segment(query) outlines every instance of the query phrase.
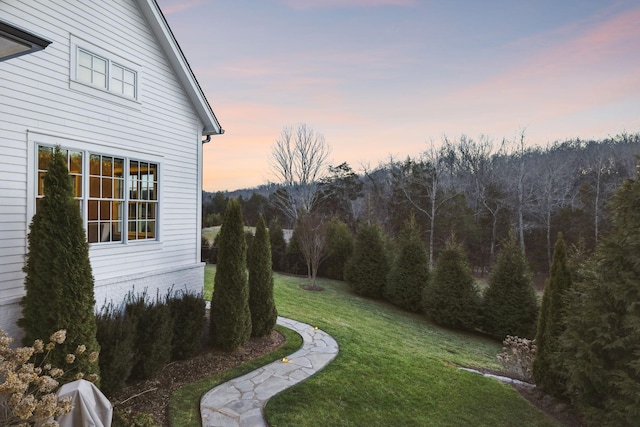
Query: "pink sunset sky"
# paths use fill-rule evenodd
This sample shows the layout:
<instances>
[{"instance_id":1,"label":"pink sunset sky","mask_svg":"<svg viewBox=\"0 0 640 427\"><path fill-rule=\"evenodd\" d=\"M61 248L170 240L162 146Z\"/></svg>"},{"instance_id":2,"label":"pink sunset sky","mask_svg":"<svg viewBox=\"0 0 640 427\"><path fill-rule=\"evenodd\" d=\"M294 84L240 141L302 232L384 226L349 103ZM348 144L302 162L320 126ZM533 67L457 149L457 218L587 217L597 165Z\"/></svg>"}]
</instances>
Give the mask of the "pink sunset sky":
<instances>
[{"instance_id":1,"label":"pink sunset sky","mask_svg":"<svg viewBox=\"0 0 640 427\"><path fill-rule=\"evenodd\" d=\"M322 134L332 148L331 165L347 162L358 172L364 164L372 167L393 157L400 159L425 151L428 142L484 135L498 143L504 138L512 140L524 129L528 145L543 145L557 140L603 138L623 132L640 132L640 3L636 0L483 0L157 0L225 132L204 146L204 189L208 191L229 190L251 187L275 180L269 168L270 150L284 127L305 123Z\"/></svg>"}]
</instances>

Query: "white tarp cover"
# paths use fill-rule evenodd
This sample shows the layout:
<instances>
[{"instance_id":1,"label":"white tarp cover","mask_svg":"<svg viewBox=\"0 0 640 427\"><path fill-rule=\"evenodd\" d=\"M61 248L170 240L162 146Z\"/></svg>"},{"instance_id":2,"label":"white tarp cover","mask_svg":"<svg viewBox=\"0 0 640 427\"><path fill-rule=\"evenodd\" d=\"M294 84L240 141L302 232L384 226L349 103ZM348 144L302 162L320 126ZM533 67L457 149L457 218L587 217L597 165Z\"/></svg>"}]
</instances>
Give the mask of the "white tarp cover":
<instances>
[{"instance_id":1,"label":"white tarp cover","mask_svg":"<svg viewBox=\"0 0 640 427\"><path fill-rule=\"evenodd\" d=\"M112 407L111 403L93 383L81 379L64 385L59 389L58 394L59 397L71 396L71 403L74 409L69 413L56 419L61 427L110 427L112 420Z\"/></svg>"}]
</instances>

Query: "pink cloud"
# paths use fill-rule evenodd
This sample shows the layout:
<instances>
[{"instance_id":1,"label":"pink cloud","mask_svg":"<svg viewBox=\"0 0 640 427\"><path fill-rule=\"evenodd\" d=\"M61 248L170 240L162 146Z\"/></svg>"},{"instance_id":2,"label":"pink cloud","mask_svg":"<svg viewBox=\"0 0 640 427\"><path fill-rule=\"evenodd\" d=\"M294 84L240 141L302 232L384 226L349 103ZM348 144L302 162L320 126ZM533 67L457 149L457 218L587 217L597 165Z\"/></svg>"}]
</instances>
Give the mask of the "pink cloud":
<instances>
[{"instance_id":1,"label":"pink cloud","mask_svg":"<svg viewBox=\"0 0 640 427\"><path fill-rule=\"evenodd\" d=\"M320 1L316 0L281 0L281 2L294 9L301 10L324 8L350 8L373 7L383 6L408 7L417 5L417 0L324 0Z\"/></svg>"},{"instance_id":2,"label":"pink cloud","mask_svg":"<svg viewBox=\"0 0 640 427\"><path fill-rule=\"evenodd\" d=\"M204 3L204 0L193 0L191 1L178 1L172 4L162 7L163 14L168 15L190 9L194 7L198 6Z\"/></svg>"}]
</instances>

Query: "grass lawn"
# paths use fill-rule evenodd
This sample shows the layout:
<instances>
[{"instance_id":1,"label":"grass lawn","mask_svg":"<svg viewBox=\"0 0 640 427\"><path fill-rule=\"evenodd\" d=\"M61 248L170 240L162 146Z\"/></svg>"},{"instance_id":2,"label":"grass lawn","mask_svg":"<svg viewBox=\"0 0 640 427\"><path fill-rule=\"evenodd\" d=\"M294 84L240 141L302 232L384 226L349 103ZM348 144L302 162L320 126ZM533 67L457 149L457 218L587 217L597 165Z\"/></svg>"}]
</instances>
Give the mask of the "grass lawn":
<instances>
[{"instance_id":1,"label":"grass lawn","mask_svg":"<svg viewBox=\"0 0 640 427\"><path fill-rule=\"evenodd\" d=\"M531 405L509 386L479 375L458 370L456 365L484 368L498 368L495 355L502 349L499 343L473 335L450 331L434 326L422 317L399 310L385 303L362 298L352 294L344 282L319 280L318 284L325 288L323 292L305 291L299 287L306 279L275 274L275 300L280 315L318 326L333 336L340 345L340 352L335 360L316 376L272 398L266 406L267 419L271 426L439 426L558 426L555 422ZM212 288L212 279L205 287Z\"/></svg>"}]
</instances>

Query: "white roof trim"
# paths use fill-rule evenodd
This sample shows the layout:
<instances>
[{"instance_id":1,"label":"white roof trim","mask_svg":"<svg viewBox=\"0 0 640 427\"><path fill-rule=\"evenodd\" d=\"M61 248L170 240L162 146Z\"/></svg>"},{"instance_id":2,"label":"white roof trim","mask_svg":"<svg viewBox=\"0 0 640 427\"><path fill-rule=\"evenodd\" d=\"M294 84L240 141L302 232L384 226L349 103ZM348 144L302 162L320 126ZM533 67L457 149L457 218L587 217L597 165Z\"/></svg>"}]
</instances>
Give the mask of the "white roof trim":
<instances>
[{"instance_id":1,"label":"white roof trim","mask_svg":"<svg viewBox=\"0 0 640 427\"><path fill-rule=\"evenodd\" d=\"M204 124L202 135L211 135L224 133L215 115L193 73L166 20L155 0L135 0L151 28L177 75L200 118Z\"/></svg>"}]
</instances>

